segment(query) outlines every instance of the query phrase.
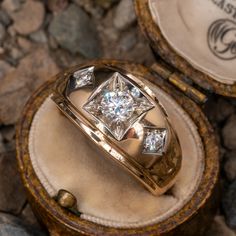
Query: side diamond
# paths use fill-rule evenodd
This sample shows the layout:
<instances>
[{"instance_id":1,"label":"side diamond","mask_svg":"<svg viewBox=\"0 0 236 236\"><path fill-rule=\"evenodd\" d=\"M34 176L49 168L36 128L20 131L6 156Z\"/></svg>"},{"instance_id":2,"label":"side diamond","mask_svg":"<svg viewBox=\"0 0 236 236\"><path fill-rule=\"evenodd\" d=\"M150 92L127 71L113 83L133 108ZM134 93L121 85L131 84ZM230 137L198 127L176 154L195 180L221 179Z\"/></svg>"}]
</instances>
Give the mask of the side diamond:
<instances>
[{"instance_id":1,"label":"side diamond","mask_svg":"<svg viewBox=\"0 0 236 236\"><path fill-rule=\"evenodd\" d=\"M90 67L74 72L73 77L74 81L73 85L74 89L76 89L91 85L93 84L94 80L94 66Z\"/></svg>"},{"instance_id":2,"label":"side diamond","mask_svg":"<svg viewBox=\"0 0 236 236\"><path fill-rule=\"evenodd\" d=\"M145 135L143 145L143 153L146 154L151 154L162 155L164 151L167 135L167 130L164 128L145 128Z\"/></svg>"}]
</instances>

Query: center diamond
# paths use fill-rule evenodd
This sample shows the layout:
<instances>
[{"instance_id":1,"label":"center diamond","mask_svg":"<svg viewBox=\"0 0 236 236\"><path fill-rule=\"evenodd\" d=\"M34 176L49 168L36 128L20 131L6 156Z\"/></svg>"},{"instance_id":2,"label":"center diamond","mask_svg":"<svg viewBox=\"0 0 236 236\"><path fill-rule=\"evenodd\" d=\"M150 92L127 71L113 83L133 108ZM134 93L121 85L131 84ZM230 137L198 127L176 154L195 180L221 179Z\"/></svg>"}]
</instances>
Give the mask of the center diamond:
<instances>
[{"instance_id":1,"label":"center diamond","mask_svg":"<svg viewBox=\"0 0 236 236\"><path fill-rule=\"evenodd\" d=\"M131 95L127 92L121 91L112 91L106 93L101 102L101 111L102 113L105 117L114 119L117 122L125 121L131 117L134 111L134 100Z\"/></svg>"},{"instance_id":2,"label":"center diamond","mask_svg":"<svg viewBox=\"0 0 236 236\"><path fill-rule=\"evenodd\" d=\"M102 84L93 92L88 101L83 107L87 112L102 123L117 140L121 140L134 123L139 119L139 117L149 110L153 108L154 106L144 95L139 88L133 85L130 81L120 74L116 72L112 76L112 77Z\"/></svg>"}]
</instances>

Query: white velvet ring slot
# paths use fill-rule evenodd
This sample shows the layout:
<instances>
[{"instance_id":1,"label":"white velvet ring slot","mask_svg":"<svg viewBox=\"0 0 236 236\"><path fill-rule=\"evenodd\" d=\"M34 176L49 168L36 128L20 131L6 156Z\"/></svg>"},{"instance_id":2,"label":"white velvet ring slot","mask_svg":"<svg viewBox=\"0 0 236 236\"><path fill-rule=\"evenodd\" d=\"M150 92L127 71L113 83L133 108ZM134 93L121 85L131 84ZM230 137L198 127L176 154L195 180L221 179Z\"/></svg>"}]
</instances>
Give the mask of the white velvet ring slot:
<instances>
[{"instance_id":1,"label":"white velvet ring slot","mask_svg":"<svg viewBox=\"0 0 236 236\"><path fill-rule=\"evenodd\" d=\"M43 186L51 196L55 195L59 189L65 189L73 193L77 197L79 211L82 212L81 218L103 225L108 226L127 228L144 226L160 222L171 216L184 206L191 198L198 187L201 179L204 168L204 155L203 146L197 128L184 110L168 95L160 89L148 83L166 109L169 117L179 137L183 153L183 162L179 177L173 189L171 196L166 194L156 198L140 185L134 178L108 158L104 158L101 152L66 118L60 113L50 98L47 98L36 114L34 118L30 132L29 145L30 157L35 171Z\"/></svg>"}]
</instances>

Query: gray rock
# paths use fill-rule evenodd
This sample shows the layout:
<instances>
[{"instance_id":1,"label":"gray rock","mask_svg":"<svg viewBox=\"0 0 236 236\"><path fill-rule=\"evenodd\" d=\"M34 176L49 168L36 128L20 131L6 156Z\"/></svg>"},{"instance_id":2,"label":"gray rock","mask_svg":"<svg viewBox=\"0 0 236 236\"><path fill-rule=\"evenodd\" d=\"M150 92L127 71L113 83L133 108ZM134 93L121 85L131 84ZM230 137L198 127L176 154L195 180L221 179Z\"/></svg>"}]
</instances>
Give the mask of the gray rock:
<instances>
[{"instance_id":1,"label":"gray rock","mask_svg":"<svg viewBox=\"0 0 236 236\"><path fill-rule=\"evenodd\" d=\"M133 1L131 0L122 0L118 5L115 12L114 17L113 23L116 28L120 30L123 30L128 28L129 26L135 22L136 18Z\"/></svg>"},{"instance_id":2,"label":"gray rock","mask_svg":"<svg viewBox=\"0 0 236 236\"><path fill-rule=\"evenodd\" d=\"M45 233L37 228L31 227L27 225L24 224L19 218L6 214L2 214L4 213L0 214L0 235L3 236L46 236L46 233Z\"/></svg>"},{"instance_id":3,"label":"gray rock","mask_svg":"<svg viewBox=\"0 0 236 236\"><path fill-rule=\"evenodd\" d=\"M19 214L22 208L26 201L26 197L22 182L21 181L17 167L15 152L12 152L8 153L4 153L0 154L0 211L2 211L15 214Z\"/></svg>"},{"instance_id":4,"label":"gray rock","mask_svg":"<svg viewBox=\"0 0 236 236\"><path fill-rule=\"evenodd\" d=\"M42 230L42 228L38 221L37 220L32 210L30 205L28 204L30 203L27 203L24 209L23 209L21 214L20 217L24 222L24 223L33 227L36 229L40 230L38 231Z\"/></svg>"},{"instance_id":5,"label":"gray rock","mask_svg":"<svg viewBox=\"0 0 236 236\"><path fill-rule=\"evenodd\" d=\"M236 115L232 115L227 121L225 125L222 130L222 135L224 144L227 148L232 149L230 150L236 149Z\"/></svg>"},{"instance_id":6,"label":"gray rock","mask_svg":"<svg viewBox=\"0 0 236 236\"><path fill-rule=\"evenodd\" d=\"M228 227L225 223L224 217L222 216L216 216L212 225L210 229L206 234L206 236L236 236L236 233Z\"/></svg>"},{"instance_id":7,"label":"gray rock","mask_svg":"<svg viewBox=\"0 0 236 236\"><path fill-rule=\"evenodd\" d=\"M227 224L230 228L235 229L236 229L236 179L228 188L222 199L222 206L226 221Z\"/></svg>"},{"instance_id":8,"label":"gray rock","mask_svg":"<svg viewBox=\"0 0 236 236\"><path fill-rule=\"evenodd\" d=\"M225 156L226 161L224 166L224 170L226 175L228 179L228 180L233 181L236 177L236 152L230 152L229 154L228 152Z\"/></svg>"},{"instance_id":9,"label":"gray rock","mask_svg":"<svg viewBox=\"0 0 236 236\"><path fill-rule=\"evenodd\" d=\"M217 111L217 116L216 118L218 122L224 121L227 118L234 113L235 109L233 105L225 99L222 98L218 100L216 111Z\"/></svg>"},{"instance_id":10,"label":"gray rock","mask_svg":"<svg viewBox=\"0 0 236 236\"><path fill-rule=\"evenodd\" d=\"M74 0L75 3L83 9L90 15L95 19L101 19L104 14L104 9L96 3L100 0L93 1L95 0ZM111 1L113 0L109 0Z\"/></svg>"},{"instance_id":11,"label":"gray rock","mask_svg":"<svg viewBox=\"0 0 236 236\"><path fill-rule=\"evenodd\" d=\"M6 35L6 30L3 24L0 23L0 42L1 44L4 40Z\"/></svg>"},{"instance_id":12,"label":"gray rock","mask_svg":"<svg viewBox=\"0 0 236 236\"><path fill-rule=\"evenodd\" d=\"M74 4L70 4L66 10L55 16L50 24L49 29L50 34L54 37L62 48L69 50L72 54L79 53L88 58L96 58L101 56L101 47L96 29L95 30L95 25L89 17L81 8Z\"/></svg>"},{"instance_id":13,"label":"gray rock","mask_svg":"<svg viewBox=\"0 0 236 236\"><path fill-rule=\"evenodd\" d=\"M47 37L46 33L42 30L41 30L34 32L31 34L30 35L30 39L37 43L47 43Z\"/></svg>"},{"instance_id":14,"label":"gray rock","mask_svg":"<svg viewBox=\"0 0 236 236\"><path fill-rule=\"evenodd\" d=\"M135 31L133 31L129 32L130 33L124 35L121 39L119 43L119 48L123 51L128 51L132 49L135 45L137 42L137 36Z\"/></svg>"},{"instance_id":15,"label":"gray rock","mask_svg":"<svg viewBox=\"0 0 236 236\"><path fill-rule=\"evenodd\" d=\"M209 102L207 107L206 108L206 112L208 116L209 117L211 118L209 119L217 122L221 122L226 120L229 116L233 114L235 110L233 105L227 100L222 98L220 98L216 101L214 100Z\"/></svg>"},{"instance_id":16,"label":"gray rock","mask_svg":"<svg viewBox=\"0 0 236 236\"><path fill-rule=\"evenodd\" d=\"M1 99L0 108L0 123L7 125L15 123L18 119L22 111L22 109L27 100L34 90L44 82L51 78L51 76L55 75L59 70L53 59L50 56L48 51L43 48L39 48L41 49L36 49L30 54L23 58L20 62L19 66L13 71L6 76L1 80L0 93L0 101Z\"/></svg>"},{"instance_id":17,"label":"gray rock","mask_svg":"<svg viewBox=\"0 0 236 236\"><path fill-rule=\"evenodd\" d=\"M11 20L9 16L6 12L7 11L5 11L1 9L0 10L0 21L3 25L7 27L8 26L11 24Z\"/></svg>"}]
</instances>

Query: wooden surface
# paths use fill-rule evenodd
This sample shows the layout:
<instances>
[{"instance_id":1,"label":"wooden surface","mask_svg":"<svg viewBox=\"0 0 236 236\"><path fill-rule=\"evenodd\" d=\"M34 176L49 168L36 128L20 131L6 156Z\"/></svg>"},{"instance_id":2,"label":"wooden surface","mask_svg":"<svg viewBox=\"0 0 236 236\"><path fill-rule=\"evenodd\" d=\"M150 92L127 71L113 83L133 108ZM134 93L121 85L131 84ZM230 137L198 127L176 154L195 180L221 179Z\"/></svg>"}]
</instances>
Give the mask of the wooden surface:
<instances>
[{"instance_id":1,"label":"wooden surface","mask_svg":"<svg viewBox=\"0 0 236 236\"><path fill-rule=\"evenodd\" d=\"M135 0L135 7L138 20L140 26L142 31L153 49L158 55L162 57L164 61L171 65L177 70L178 70L191 79L197 84L203 88L211 92L214 92L221 95L231 97L236 97L236 84L230 85L224 84L219 82L215 80L211 77L196 69L186 60L175 52L175 51L169 44L163 36L158 25L153 21L151 13L148 4L149 0Z\"/></svg>"},{"instance_id":2,"label":"wooden surface","mask_svg":"<svg viewBox=\"0 0 236 236\"><path fill-rule=\"evenodd\" d=\"M199 188L190 201L179 211L174 215L161 223L146 227L131 229L120 229L104 227L82 219L63 209L50 197L41 184L34 171L30 160L28 146L29 131L34 115L40 106L51 92L53 82L59 75L55 77L50 81L46 83L34 93L25 107L22 117L17 128L17 156L19 168L30 202L37 216L46 226L52 235L67 235L102 235L100 236L113 235L121 236L126 235L183 235L203 235L205 228L208 227L216 208L218 194L216 188L219 170L218 161L218 148L213 130L199 107L191 100L176 90L169 84L165 81L157 76L149 69L140 65L114 61L100 61L91 62L94 64L107 64L125 69L131 73L140 75L157 85L172 96L183 108L189 115L195 123L198 128L204 147L206 157L205 162L205 170Z\"/></svg>"}]
</instances>

